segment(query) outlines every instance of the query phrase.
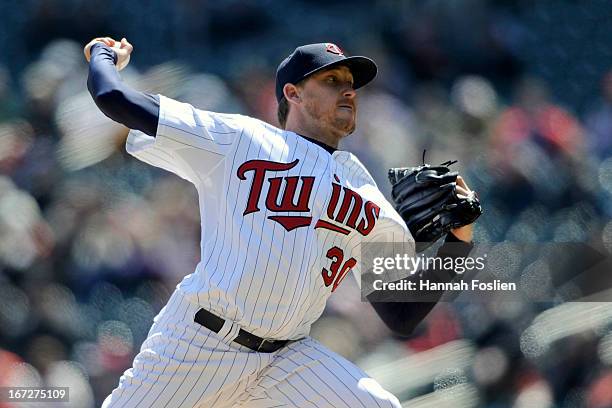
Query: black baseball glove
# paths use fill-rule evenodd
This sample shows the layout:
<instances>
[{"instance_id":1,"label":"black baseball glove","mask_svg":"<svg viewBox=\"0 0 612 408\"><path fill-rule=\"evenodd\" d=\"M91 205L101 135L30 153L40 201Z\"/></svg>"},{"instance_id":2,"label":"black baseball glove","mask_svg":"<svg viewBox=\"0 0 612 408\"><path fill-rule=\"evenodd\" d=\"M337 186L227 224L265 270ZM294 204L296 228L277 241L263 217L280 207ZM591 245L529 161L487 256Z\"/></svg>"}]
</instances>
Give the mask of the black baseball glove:
<instances>
[{"instance_id":1,"label":"black baseball glove","mask_svg":"<svg viewBox=\"0 0 612 408\"><path fill-rule=\"evenodd\" d=\"M459 197L457 190L457 172L449 170L449 166L456 162L449 161L438 166L432 166L424 164L418 167L395 168L389 169L389 179L392 185L392 196L398 212L406 223L416 243L416 252L422 252L451 230L472 223L481 215L482 211L478 198L473 191L467 198Z\"/></svg>"}]
</instances>

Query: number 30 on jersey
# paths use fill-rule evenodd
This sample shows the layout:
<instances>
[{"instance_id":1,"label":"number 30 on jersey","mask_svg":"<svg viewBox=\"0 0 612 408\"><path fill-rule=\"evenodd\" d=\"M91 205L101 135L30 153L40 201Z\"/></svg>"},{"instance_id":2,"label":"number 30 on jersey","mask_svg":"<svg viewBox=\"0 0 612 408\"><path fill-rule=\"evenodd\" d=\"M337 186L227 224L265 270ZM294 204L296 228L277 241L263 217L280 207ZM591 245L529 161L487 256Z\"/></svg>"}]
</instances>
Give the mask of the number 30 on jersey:
<instances>
[{"instance_id":1,"label":"number 30 on jersey","mask_svg":"<svg viewBox=\"0 0 612 408\"><path fill-rule=\"evenodd\" d=\"M326 257L332 261L329 269L323 268L321 272L325 286L328 287L333 284L332 289L333 293L350 270L356 265L357 261L356 259L352 257L344 262L344 255L343 250L335 246L327 250Z\"/></svg>"}]
</instances>

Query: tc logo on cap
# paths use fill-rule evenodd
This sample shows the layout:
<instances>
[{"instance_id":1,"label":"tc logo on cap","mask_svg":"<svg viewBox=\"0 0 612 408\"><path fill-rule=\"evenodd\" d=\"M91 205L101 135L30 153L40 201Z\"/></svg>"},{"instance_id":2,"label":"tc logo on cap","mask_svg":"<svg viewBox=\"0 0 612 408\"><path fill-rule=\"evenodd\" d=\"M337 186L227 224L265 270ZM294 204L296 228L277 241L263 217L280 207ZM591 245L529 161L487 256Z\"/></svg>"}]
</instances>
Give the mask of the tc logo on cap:
<instances>
[{"instance_id":1,"label":"tc logo on cap","mask_svg":"<svg viewBox=\"0 0 612 408\"><path fill-rule=\"evenodd\" d=\"M342 50L336 45L332 43L327 43L326 46L326 51L335 54L340 55L344 55Z\"/></svg>"}]
</instances>

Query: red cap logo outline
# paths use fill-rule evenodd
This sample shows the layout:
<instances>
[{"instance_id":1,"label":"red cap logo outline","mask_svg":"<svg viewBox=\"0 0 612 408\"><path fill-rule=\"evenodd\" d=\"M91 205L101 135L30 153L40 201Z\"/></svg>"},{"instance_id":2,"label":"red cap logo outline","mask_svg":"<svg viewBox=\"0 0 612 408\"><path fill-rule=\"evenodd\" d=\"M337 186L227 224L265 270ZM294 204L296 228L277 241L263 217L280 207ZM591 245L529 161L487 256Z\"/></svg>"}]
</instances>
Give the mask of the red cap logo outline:
<instances>
[{"instance_id":1,"label":"red cap logo outline","mask_svg":"<svg viewBox=\"0 0 612 408\"><path fill-rule=\"evenodd\" d=\"M332 43L326 43L326 51L331 53L343 56L344 54L342 50L336 45Z\"/></svg>"}]
</instances>

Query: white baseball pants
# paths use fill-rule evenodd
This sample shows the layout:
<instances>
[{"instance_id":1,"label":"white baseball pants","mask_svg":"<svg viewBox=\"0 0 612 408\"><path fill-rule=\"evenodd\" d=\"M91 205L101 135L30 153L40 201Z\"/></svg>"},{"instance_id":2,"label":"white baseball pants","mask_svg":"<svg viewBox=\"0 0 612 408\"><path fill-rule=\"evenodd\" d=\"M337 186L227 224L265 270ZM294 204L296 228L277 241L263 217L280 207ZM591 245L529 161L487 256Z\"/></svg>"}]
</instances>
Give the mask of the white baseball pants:
<instances>
[{"instance_id":1,"label":"white baseball pants","mask_svg":"<svg viewBox=\"0 0 612 408\"><path fill-rule=\"evenodd\" d=\"M245 407L262 408L285 407L339 408L400 407L399 401L355 365L331 351L310 337L292 343L273 353L258 353L231 341L237 334L238 327L225 327L217 334L194 322L193 317L200 307L184 299L176 291L157 317L131 368L122 375L118 386L104 401L102 408L174 408Z\"/></svg>"}]
</instances>

